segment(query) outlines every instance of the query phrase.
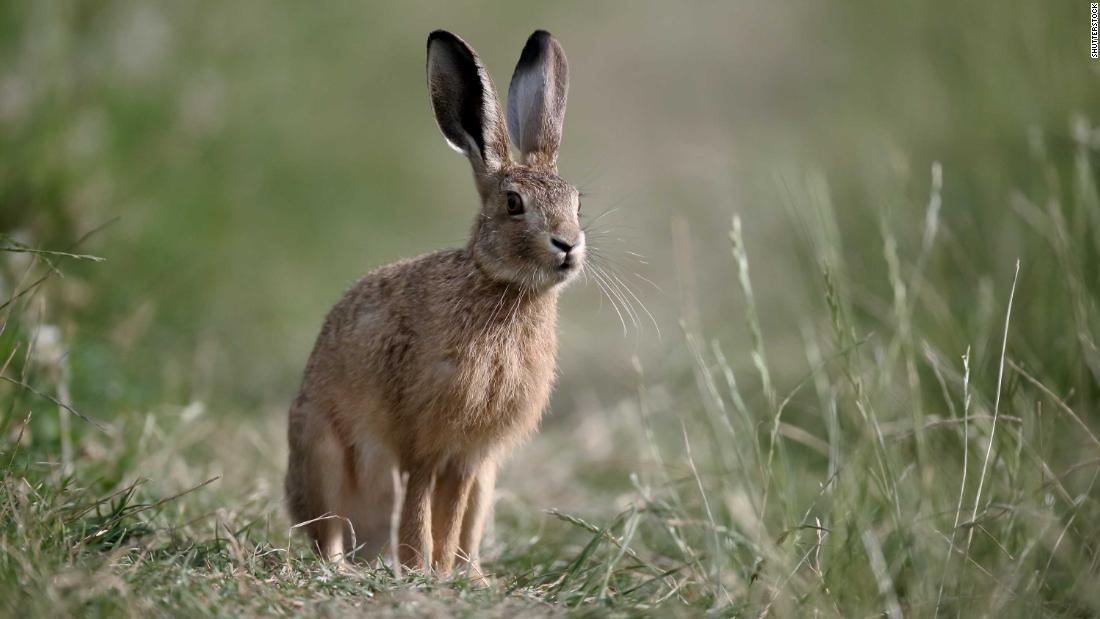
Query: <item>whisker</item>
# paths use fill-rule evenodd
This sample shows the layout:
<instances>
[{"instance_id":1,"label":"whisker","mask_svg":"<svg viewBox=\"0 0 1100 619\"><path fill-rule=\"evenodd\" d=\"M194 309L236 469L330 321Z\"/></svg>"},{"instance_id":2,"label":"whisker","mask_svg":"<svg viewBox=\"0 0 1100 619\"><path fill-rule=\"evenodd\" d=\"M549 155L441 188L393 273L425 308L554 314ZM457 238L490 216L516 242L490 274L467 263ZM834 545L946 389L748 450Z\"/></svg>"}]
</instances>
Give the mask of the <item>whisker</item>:
<instances>
[{"instance_id":1,"label":"whisker","mask_svg":"<svg viewBox=\"0 0 1100 619\"><path fill-rule=\"evenodd\" d=\"M599 288L603 294L608 300L610 305L620 321L623 329L623 333L624 337L628 335L628 329L624 318L616 303L604 284L594 275L594 281L596 281Z\"/></svg>"},{"instance_id":2,"label":"whisker","mask_svg":"<svg viewBox=\"0 0 1100 619\"><path fill-rule=\"evenodd\" d=\"M648 285L661 294L665 294L665 291L656 283L647 277L633 270L630 265L625 264L598 251L590 251L589 255L592 260L606 269L614 271L616 268L628 270L630 273L615 272L625 279L627 275L635 277ZM644 261L638 260L637 263L647 266L650 264Z\"/></svg>"},{"instance_id":3,"label":"whisker","mask_svg":"<svg viewBox=\"0 0 1100 619\"><path fill-rule=\"evenodd\" d=\"M603 238L608 237L613 234L629 233L630 236L637 238L639 233L639 228L631 226L618 225L608 226L609 227L591 228L587 226L582 226L582 230L585 232L586 236L590 236L596 238Z\"/></svg>"},{"instance_id":4,"label":"whisker","mask_svg":"<svg viewBox=\"0 0 1100 619\"><path fill-rule=\"evenodd\" d=\"M623 333L624 337L628 335L628 329L624 317L611 293L609 291L607 286L598 274L595 265L592 265L592 273L593 279L602 293L608 299L609 303L619 319L623 329Z\"/></svg>"},{"instance_id":5,"label":"whisker","mask_svg":"<svg viewBox=\"0 0 1100 619\"><path fill-rule=\"evenodd\" d=\"M642 310L649 318L657 333L658 339L662 338L659 326L655 318L646 305L625 280L613 271L605 271L608 275L616 281L626 293L630 295Z\"/></svg>"},{"instance_id":6,"label":"whisker","mask_svg":"<svg viewBox=\"0 0 1100 619\"><path fill-rule=\"evenodd\" d=\"M586 222L585 228L594 224L599 221L603 218L620 210L620 208L616 207L614 208L610 208L605 210Z\"/></svg>"},{"instance_id":7,"label":"whisker","mask_svg":"<svg viewBox=\"0 0 1100 619\"><path fill-rule=\"evenodd\" d=\"M618 300L627 316L635 327L639 326L638 316L635 311L628 297L626 297L610 277L608 273L597 265L594 264L593 275L601 279L605 284L609 292Z\"/></svg>"},{"instance_id":8,"label":"whisker","mask_svg":"<svg viewBox=\"0 0 1100 619\"><path fill-rule=\"evenodd\" d=\"M590 252L590 259L625 278L627 274L620 271L625 271L642 281L648 284L664 295L664 291L654 282L633 269L634 265L626 263L597 250ZM649 266L649 263L641 260L634 261L644 266Z\"/></svg>"},{"instance_id":9,"label":"whisker","mask_svg":"<svg viewBox=\"0 0 1100 619\"><path fill-rule=\"evenodd\" d=\"M603 251L599 249L590 249L588 251L589 255L616 265L625 268L628 266L632 266L633 263L636 263L649 266L649 262L638 259L633 260L631 264L623 263L624 259L611 254L607 254Z\"/></svg>"},{"instance_id":10,"label":"whisker","mask_svg":"<svg viewBox=\"0 0 1100 619\"><path fill-rule=\"evenodd\" d=\"M631 274L651 286L657 291L662 294L665 294L665 291L657 284L648 278L636 272L632 272Z\"/></svg>"}]
</instances>

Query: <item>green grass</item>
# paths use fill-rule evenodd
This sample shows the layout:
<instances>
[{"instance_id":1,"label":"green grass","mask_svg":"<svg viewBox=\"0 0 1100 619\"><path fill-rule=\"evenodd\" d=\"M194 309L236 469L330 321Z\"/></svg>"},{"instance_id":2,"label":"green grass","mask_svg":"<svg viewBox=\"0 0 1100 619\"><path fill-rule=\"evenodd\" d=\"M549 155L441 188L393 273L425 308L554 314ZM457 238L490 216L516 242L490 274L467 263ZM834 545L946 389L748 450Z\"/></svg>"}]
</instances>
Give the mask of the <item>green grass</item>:
<instances>
[{"instance_id":1,"label":"green grass","mask_svg":"<svg viewBox=\"0 0 1100 619\"><path fill-rule=\"evenodd\" d=\"M763 3L676 5L474 3L476 10L332 3L323 12L295 5L74 3L0 3L0 616L217 616L328 615L924 617L1100 616L1100 203L1100 91L1083 36L1088 6L1012 1L995 7L943 1L821 8ZM474 211L467 166L441 144L423 93L423 36L436 27L454 28L478 48L501 86L527 32L541 26L556 33L570 56L573 78L561 172L580 184L606 265L639 296L576 286L562 297L560 381L541 431L503 469L484 555L492 586L324 563L292 531L282 508L286 409L324 312L347 284L373 264L461 242Z\"/></svg>"}]
</instances>

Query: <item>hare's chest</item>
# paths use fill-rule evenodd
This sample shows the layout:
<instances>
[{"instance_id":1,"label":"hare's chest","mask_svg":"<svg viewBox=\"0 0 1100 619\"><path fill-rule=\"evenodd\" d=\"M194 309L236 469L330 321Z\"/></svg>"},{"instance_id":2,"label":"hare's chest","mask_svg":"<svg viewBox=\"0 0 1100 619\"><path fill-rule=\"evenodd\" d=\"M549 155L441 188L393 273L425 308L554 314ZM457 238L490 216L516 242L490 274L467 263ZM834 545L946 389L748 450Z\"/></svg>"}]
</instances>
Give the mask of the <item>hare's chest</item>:
<instances>
[{"instance_id":1,"label":"hare's chest","mask_svg":"<svg viewBox=\"0 0 1100 619\"><path fill-rule=\"evenodd\" d=\"M434 407L440 419L464 434L492 434L505 433L514 428L533 427L547 402L555 371L554 344L543 339L544 348L540 349L525 341L474 341L463 347L454 347L438 351L432 364L432 378L424 394L432 392L438 405Z\"/></svg>"}]
</instances>

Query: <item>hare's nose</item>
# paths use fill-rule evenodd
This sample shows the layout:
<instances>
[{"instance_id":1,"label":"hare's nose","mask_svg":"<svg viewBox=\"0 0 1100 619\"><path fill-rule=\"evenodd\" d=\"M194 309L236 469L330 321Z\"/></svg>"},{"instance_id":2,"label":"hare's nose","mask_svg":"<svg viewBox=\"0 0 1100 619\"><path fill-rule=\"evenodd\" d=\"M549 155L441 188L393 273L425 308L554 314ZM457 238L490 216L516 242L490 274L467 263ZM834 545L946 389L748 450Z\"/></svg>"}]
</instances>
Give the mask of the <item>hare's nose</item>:
<instances>
[{"instance_id":1,"label":"hare's nose","mask_svg":"<svg viewBox=\"0 0 1100 619\"><path fill-rule=\"evenodd\" d=\"M575 247L576 247L577 243L570 243L558 237L551 237L550 241L552 245L567 254Z\"/></svg>"}]
</instances>

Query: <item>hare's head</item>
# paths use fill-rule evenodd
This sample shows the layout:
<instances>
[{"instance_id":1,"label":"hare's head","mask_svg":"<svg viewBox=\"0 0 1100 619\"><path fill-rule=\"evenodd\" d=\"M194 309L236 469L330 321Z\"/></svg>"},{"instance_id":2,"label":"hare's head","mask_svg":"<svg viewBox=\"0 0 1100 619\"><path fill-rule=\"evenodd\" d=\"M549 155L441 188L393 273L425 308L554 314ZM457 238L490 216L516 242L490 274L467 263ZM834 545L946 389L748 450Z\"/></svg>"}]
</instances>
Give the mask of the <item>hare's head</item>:
<instances>
[{"instance_id":1,"label":"hare's head","mask_svg":"<svg viewBox=\"0 0 1100 619\"><path fill-rule=\"evenodd\" d=\"M578 190L557 175L556 160L561 139L568 84L568 70L565 55L557 41L546 31L535 31L526 43L510 83L507 106L507 125L491 79L474 50L458 37L446 31L434 31L428 38L427 76L432 105L438 124L449 144L470 160L482 205L473 230L471 249L479 267L493 278L544 291L570 280L584 265L585 237L577 219L580 205ZM521 154L518 162L512 160L508 135Z\"/></svg>"}]
</instances>

